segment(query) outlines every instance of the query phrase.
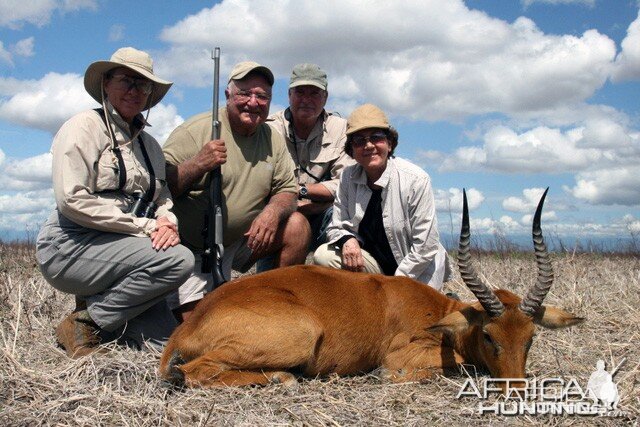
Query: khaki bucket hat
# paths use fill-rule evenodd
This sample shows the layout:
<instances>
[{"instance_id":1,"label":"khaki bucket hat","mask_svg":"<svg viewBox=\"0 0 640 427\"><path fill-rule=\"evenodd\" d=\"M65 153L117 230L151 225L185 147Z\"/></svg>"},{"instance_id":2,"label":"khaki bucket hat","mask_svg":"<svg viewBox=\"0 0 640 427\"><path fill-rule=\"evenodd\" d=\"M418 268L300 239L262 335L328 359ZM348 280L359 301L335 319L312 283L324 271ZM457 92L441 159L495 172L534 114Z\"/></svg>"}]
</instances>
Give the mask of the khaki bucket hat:
<instances>
[{"instance_id":1,"label":"khaki bucket hat","mask_svg":"<svg viewBox=\"0 0 640 427\"><path fill-rule=\"evenodd\" d=\"M250 73L254 71L264 76L267 80L271 87L273 86L275 79L273 74L270 69L256 62L250 61L245 61L236 64L231 71L229 78L229 82L232 80L240 80L247 76Z\"/></svg>"},{"instance_id":2,"label":"khaki bucket hat","mask_svg":"<svg viewBox=\"0 0 640 427\"><path fill-rule=\"evenodd\" d=\"M161 79L156 76L153 71L153 61L148 53L136 49L131 47L125 47L117 50L111 57L110 61L97 61L89 65L85 73L84 80L84 86L87 91L98 103L102 104L102 79L103 75L114 68L125 67L135 72L148 79L154 83L154 89L151 95L149 109L161 101L171 87L172 82Z\"/></svg>"},{"instance_id":3,"label":"khaki bucket hat","mask_svg":"<svg viewBox=\"0 0 640 427\"><path fill-rule=\"evenodd\" d=\"M347 120L347 127L346 134L350 135L360 130L371 128L390 129L389 122L384 112L378 107L372 104L364 104L354 110Z\"/></svg>"}]
</instances>

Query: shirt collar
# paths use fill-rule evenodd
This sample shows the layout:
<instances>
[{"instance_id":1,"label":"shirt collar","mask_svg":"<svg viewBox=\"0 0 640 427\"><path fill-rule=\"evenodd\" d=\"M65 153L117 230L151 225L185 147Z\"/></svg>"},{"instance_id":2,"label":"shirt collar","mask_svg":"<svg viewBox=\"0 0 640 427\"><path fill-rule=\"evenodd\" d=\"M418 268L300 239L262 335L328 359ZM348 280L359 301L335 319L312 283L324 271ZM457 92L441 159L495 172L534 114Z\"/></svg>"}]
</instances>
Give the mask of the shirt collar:
<instances>
[{"instance_id":1,"label":"shirt collar","mask_svg":"<svg viewBox=\"0 0 640 427\"><path fill-rule=\"evenodd\" d=\"M374 184L384 188L388 186L392 172L395 168L395 163L393 162L393 158L389 157L387 161L387 165L385 169L380 177ZM354 169L351 175L352 181L359 184L367 185L367 176L365 171L363 167L358 164Z\"/></svg>"},{"instance_id":2,"label":"shirt collar","mask_svg":"<svg viewBox=\"0 0 640 427\"><path fill-rule=\"evenodd\" d=\"M327 121L329 114L324 108L320 116L322 124L320 132L318 132L318 124L317 120L308 138L306 138L306 141L311 141L319 135L323 135L326 131ZM287 107L284 111L283 115L287 123L287 127L291 141L301 141L303 140L296 137L293 125L293 119L290 107Z\"/></svg>"},{"instance_id":3,"label":"shirt collar","mask_svg":"<svg viewBox=\"0 0 640 427\"><path fill-rule=\"evenodd\" d=\"M133 125L134 129L130 129L128 124L120 115L113 105L106 99L106 106L111 117L114 122L119 128L125 130L128 134L131 130L134 133L145 128L151 126L145 119L141 112L135 116L133 120Z\"/></svg>"}]
</instances>

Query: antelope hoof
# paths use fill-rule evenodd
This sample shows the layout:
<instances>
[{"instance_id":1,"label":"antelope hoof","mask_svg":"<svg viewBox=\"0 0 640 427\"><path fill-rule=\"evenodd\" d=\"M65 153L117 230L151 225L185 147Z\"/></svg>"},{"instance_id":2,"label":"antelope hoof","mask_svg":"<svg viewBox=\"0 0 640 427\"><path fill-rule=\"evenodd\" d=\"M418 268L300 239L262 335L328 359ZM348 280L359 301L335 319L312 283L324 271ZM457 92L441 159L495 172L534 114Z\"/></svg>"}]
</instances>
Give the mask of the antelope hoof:
<instances>
[{"instance_id":1,"label":"antelope hoof","mask_svg":"<svg viewBox=\"0 0 640 427\"><path fill-rule=\"evenodd\" d=\"M298 387L298 382L295 376L288 372L277 372L271 376L270 380L272 384L281 384L287 387Z\"/></svg>"}]
</instances>

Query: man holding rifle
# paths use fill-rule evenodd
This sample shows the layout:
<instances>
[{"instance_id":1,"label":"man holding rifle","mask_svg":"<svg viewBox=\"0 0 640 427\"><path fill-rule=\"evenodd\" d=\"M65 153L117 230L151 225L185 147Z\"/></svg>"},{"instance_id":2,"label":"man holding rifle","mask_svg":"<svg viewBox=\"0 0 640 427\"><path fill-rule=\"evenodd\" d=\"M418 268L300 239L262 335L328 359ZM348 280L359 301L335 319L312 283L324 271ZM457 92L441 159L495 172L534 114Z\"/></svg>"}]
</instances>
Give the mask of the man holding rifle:
<instances>
[{"instance_id":1,"label":"man holding rifle","mask_svg":"<svg viewBox=\"0 0 640 427\"><path fill-rule=\"evenodd\" d=\"M230 278L231 269L246 272L260 257L275 254L277 267L304 263L310 238L310 228L305 217L296 211L297 191L293 164L282 137L265 124L269 110L274 76L267 67L249 61L236 64L231 72L225 93L227 106L218 110L221 124L221 139L211 140L212 111L196 115L174 130L165 144L163 149L167 162L167 180L174 199L174 212L179 219L182 242L196 253L196 265L193 274L169 301L179 321L186 319L196 304L213 286L211 274L202 274L199 254L203 249L204 216L208 205L209 172L221 166L222 177L224 230L224 253L222 259L222 270L226 280Z\"/></svg>"}]
</instances>

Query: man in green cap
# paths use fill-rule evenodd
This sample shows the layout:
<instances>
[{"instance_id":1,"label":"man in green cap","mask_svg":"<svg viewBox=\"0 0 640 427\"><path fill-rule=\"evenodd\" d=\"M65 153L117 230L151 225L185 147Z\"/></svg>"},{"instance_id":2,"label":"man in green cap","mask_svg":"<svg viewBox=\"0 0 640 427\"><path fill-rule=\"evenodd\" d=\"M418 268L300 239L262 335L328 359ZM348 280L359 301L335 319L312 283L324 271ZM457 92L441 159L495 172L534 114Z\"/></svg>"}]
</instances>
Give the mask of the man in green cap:
<instances>
[{"instance_id":1,"label":"man in green cap","mask_svg":"<svg viewBox=\"0 0 640 427\"><path fill-rule=\"evenodd\" d=\"M355 162L344 152L346 125L346 120L324 109L328 96L327 73L317 65L304 63L295 66L292 71L288 93L290 106L285 110L275 113L267 119L267 123L284 136L288 150L295 165L295 170L298 187L298 211L306 217L310 224L312 231L310 250L314 250L318 246L326 241L325 229L332 217L332 208L342 169ZM258 265L259 272L270 268L268 261L261 261Z\"/></svg>"},{"instance_id":2,"label":"man in green cap","mask_svg":"<svg viewBox=\"0 0 640 427\"><path fill-rule=\"evenodd\" d=\"M268 255L275 255L277 267L305 263L310 237L309 225L303 215L296 212L297 188L293 165L282 136L265 124L270 104L274 77L269 68L247 60L235 65L231 72L226 90L226 107L220 109L221 135L220 140L211 140L212 111L194 116L173 131L163 148L167 163L167 178L174 200L174 213L179 218L182 242L196 254L196 264L193 274L168 302L179 320L185 320L198 302L213 286L211 275L201 274L200 255L203 249L203 235L204 217L208 202L209 171L221 166L223 196L224 250L221 268L226 279L230 279L231 270L246 271L259 259Z\"/></svg>"}]
</instances>

